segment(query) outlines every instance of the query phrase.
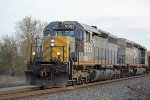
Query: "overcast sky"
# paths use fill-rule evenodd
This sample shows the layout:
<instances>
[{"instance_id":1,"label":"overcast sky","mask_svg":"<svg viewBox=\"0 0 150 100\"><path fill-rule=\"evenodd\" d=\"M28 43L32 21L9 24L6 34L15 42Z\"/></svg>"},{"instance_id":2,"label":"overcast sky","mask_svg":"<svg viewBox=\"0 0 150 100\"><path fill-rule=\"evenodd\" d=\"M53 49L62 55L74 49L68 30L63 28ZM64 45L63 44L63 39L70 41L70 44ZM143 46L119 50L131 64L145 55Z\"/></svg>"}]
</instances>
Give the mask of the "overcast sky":
<instances>
[{"instance_id":1,"label":"overcast sky","mask_svg":"<svg viewBox=\"0 0 150 100\"><path fill-rule=\"evenodd\" d=\"M21 20L26 16L31 16L36 19L38 19L42 21L49 21L47 22L56 21L73 20L86 24L90 25L94 25L101 29L119 37L123 37L138 43L145 46L146 48L150 50L150 0L0 0L0 36L2 36L2 34L13 34L15 31L14 26L15 28L15 23Z\"/></svg>"}]
</instances>

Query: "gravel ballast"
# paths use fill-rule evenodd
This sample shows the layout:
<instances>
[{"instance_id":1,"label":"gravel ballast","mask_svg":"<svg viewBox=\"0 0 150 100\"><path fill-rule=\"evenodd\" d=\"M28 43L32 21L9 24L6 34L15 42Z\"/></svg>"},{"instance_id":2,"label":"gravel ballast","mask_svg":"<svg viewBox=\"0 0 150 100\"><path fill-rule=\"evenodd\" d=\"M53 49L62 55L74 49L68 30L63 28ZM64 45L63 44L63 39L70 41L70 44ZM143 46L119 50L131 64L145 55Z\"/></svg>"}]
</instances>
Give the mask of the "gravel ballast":
<instances>
[{"instance_id":1,"label":"gravel ballast","mask_svg":"<svg viewBox=\"0 0 150 100\"><path fill-rule=\"evenodd\" d=\"M146 76L144 77L132 79L116 82L105 84L89 87L79 89L68 91L56 93L39 96L29 97L23 99L28 100L150 100L150 76Z\"/></svg>"}]
</instances>

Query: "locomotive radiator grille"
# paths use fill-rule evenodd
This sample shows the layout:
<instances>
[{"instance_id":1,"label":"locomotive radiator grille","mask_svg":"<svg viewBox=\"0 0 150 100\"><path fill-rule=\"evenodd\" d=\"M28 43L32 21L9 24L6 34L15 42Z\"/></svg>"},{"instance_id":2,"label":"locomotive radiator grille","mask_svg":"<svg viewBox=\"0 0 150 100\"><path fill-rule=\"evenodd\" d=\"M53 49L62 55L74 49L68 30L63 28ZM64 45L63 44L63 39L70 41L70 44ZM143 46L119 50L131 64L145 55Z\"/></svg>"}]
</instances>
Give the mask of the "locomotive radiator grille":
<instances>
[{"instance_id":1,"label":"locomotive radiator grille","mask_svg":"<svg viewBox=\"0 0 150 100\"><path fill-rule=\"evenodd\" d=\"M58 59L58 56L57 54L59 51L60 55L60 59L61 63L63 61L67 61L68 55L68 51L67 44L68 42L67 37L61 36L45 36L43 40L43 61L46 61L47 62L51 60L51 58L55 58Z\"/></svg>"}]
</instances>

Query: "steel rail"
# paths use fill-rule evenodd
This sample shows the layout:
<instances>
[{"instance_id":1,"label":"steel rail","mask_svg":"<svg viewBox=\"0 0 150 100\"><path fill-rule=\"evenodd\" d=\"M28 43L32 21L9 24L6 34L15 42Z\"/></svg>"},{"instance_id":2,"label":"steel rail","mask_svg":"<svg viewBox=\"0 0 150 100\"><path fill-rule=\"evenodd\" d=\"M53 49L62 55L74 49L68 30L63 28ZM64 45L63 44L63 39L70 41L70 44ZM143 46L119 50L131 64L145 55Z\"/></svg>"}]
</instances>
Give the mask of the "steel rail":
<instances>
[{"instance_id":1,"label":"steel rail","mask_svg":"<svg viewBox=\"0 0 150 100\"><path fill-rule=\"evenodd\" d=\"M32 91L29 90L27 91L18 90L21 92L16 92L17 90L12 91L15 93L13 93L8 91L4 93L0 93L0 100L12 99L23 98L31 96L40 95L52 93L55 93L60 92L73 90L87 87L99 85L103 84L107 84L115 82L127 80L137 78L148 76L150 76L150 74L143 74L145 75L141 75L129 77L117 79L102 81L90 83L78 85L64 87L62 88L50 88L50 89L48 88L41 90L40 89L38 90L39 89Z\"/></svg>"}]
</instances>

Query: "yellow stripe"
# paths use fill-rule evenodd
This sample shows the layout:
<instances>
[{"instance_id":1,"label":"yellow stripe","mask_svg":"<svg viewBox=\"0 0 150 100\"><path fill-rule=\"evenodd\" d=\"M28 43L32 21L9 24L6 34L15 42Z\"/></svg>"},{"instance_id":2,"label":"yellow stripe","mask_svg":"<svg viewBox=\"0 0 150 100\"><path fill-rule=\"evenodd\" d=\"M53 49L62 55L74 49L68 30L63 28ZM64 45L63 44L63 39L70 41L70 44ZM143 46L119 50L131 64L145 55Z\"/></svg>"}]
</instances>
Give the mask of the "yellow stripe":
<instances>
[{"instance_id":1,"label":"yellow stripe","mask_svg":"<svg viewBox=\"0 0 150 100\"><path fill-rule=\"evenodd\" d=\"M58 55L54 53L53 52L52 57L53 57L57 59L58 57ZM60 61L63 61L63 58L61 57L60 56ZM64 58L64 59L65 59L66 58Z\"/></svg>"},{"instance_id":2,"label":"yellow stripe","mask_svg":"<svg viewBox=\"0 0 150 100\"><path fill-rule=\"evenodd\" d=\"M54 51L55 49L55 51L60 53L62 56L63 54L62 50L60 50L57 48L53 48ZM64 57L66 57L67 59L67 56L68 58L67 53L64 52Z\"/></svg>"},{"instance_id":3,"label":"yellow stripe","mask_svg":"<svg viewBox=\"0 0 150 100\"><path fill-rule=\"evenodd\" d=\"M52 57L57 58L58 58L58 55L54 53L52 53ZM48 56L48 57L43 60L45 61L50 61L50 56ZM61 60L62 60L62 59L61 58Z\"/></svg>"},{"instance_id":4,"label":"yellow stripe","mask_svg":"<svg viewBox=\"0 0 150 100\"><path fill-rule=\"evenodd\" d=\"M50 57L48 55L48 57L43 60L45 61L50 61Z\"/></svg>"},{"instance_id":5,"label":"yellow stripe","mask_svg":"<svg viewBox=\"0 0 150 100\"><path fill-rule=\"evenodd\" d=\"M43 57L48 53L50 53L50 48L49 48L44 52L43 53ZM64 51L67 51L67 47L64 47ZM55 48L57 47L53 47L53 49ZM45 47L43 51L46 49ZM61 52L62 52L62 51L61 50Z\"/></svg>"},{"instance_id":6,"label":"yellow stripe","mask_svg":"<svg viewBox=\"0 0 150 100\"><path fill-rule=\"evenodd\" d=\"M48 42L42 47L47 48L45 47L50 47L51 46L50 42Z\"/></svg>"},{"instance_id":7,"label":"yellow stripe","mask_svg":"<svg viewBox=\"0 0 150 100\"><path fill-rule=\"evenodd\" d=\"M61 43L57 40L55 40L55 44L58 46L65 46L65 45Z\"/></svg>"},{"instance_id":8,"label":"yellow stripe","mask_svg":"<svg viewBox=\"0 0 150 100\"><path fill-rule=\"evenodd\" d=\"M57 58L58 58L58 55L54 53L52 53L52 57Z\"/></svg>"},{"instance_id":9,"label":"yellow stripe","mask_svg":"<svg viewBox=\"0 0 150 100\"><path fill-rule=\"evenodd\" d=\"M43 57L49 53L50 53L50 48L49 48L43 53Z\"/></svg>"},{"instance_id":10,"label":"yellow stripe","mask_svg":"<svg viewBox=\"0 0 150 100\"><path fill-rule=\"evenodd\" d=\"M48 36L44 37L43 42L42 40L43 43L47 41L50 37L51 36Z\"/></svg>"},{"instance_id":11,"label":"yellow stripe","mask_svg":"<svg viewBox=\"0 0 150 100\"><path fill-rule=\"evenodd\" d=\"M66 43L67 43L67 38L65 38L62 36L57 36L57 38L61 40Z\"/></svg>"},{"instance_id":12,"label":"yellow stripe","mask_svg":"<svg viewBox=\"0 0 150 100\"><path fill-rule=\"evenodd\" d=\"M67 47L61 43L56 40L55 43L57 46L65 46L64 49L65 50L67 51Z\"/></svg>"},{"instance_id":13,"label":"yellow stripe","mask_svg":"<svg viewBox=\"0 0 150 100\"><path fill-rule=\"evenodd\" d=\"M47 49L48 46L49 48L51 46L51 41L47 40L50 39L50 36L46 36L45 38L44 36L42 43L43 41L43 50L44 52L43 53L43 57L45 57L47 58L42 59L45 61L50 61L50 55L48 56L46 56L48 57L45 56L49 54L51 49L50 48ZM68 55L67 53L68 48L66 47L67 46L67 42L69 42L66 40L68 39L62 36L57 36L56 38L55 36L54 46L65 46L64 48L64 49L66 52L64 52L64 60L67 59ZM63 57L62 59L62 55L63 55L62 47L60 47L62 49L58 49L60 48L58 47L53 47L53 49L55 52L56 53L52 52L52 57L58 58L57 52L60 52L61 56L61 58L60 58L62 62ZM47 50L45 51L44 51L46 48Z\"/></svg>"},{"instance_id":14,"label":"yellow stripe","mask_svg":"<svg viewBox=\"0 0 150 100\"><path fill-rule=\"evenodd\" d=\"M55 47L52 49L56 52L60 52L61 55L63 55L63 52L57 48ZM43 57L47 55L49 52L50 54L50 48L48 49L43 53ZM59 56L57 54L53 52L52 54L52 58L53 57L57 58ZM49 56L45 58L44 57L44 61L49 61L50 60L50 56ZM64 53L64 56L66 60L67 58L67 53ZM61 62L63 58L61 56L60 60L61 58Z\"/></svg>"},{"instance_id":15,"label":"yellow stripe","mask_svg":"<svg viewBox=\"0 0 150 100\"><path fill-rule=\"evenodd\" d=\"M48 47L49 47L50 43L49 45L47 42L47 44L43 46L43 51ZM50 49L50 48L48 48L44 53L46 52L47 53L46 51L48 51L49 53ZM67 47L64 47L64 51L67 51ZM58 46L59 41L57 44ZM52 47L55 48L57 47Z\"/></svg>"},{"instance_id":16,"label":"yellow stripe","mask_svg":"<svg viewBox=\"0 0 150 100\"><path fill-rule=\"evenodd\" d=\"M64 47L64 50L67 51L68 50L67 47Z\"/></svg>"}]
</instances>

